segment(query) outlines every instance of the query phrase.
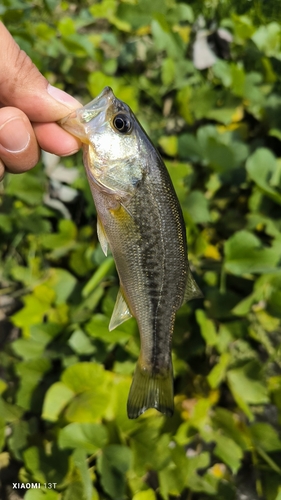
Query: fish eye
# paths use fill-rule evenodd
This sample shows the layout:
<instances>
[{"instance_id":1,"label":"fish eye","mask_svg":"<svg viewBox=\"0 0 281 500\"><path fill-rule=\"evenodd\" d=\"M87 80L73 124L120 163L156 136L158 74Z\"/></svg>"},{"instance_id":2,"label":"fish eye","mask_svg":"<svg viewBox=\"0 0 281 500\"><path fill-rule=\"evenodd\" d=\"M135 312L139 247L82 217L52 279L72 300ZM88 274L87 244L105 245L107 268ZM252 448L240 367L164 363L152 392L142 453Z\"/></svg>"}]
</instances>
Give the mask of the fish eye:
<instances>
[{"instance_id":1,"label":"fish eye","mask_svg":"<svg viewBox=\"0 0 281 500\"><path fill-rule=\"evenodd\" d=\"M131 122L128 117L127 115L120 113L114 117L113 124L116 130L121 133L124 134L128 133L131 130L132 126Z\"/></svg>"}]
</instances>

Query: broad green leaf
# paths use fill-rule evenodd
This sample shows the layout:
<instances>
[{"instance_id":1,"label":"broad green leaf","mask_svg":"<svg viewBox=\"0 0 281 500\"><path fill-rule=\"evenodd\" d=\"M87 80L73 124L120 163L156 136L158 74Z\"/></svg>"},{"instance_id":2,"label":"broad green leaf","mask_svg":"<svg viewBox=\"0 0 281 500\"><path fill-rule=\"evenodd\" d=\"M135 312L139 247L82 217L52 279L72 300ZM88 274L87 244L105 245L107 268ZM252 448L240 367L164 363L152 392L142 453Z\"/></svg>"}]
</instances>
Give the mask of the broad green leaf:
<instances>
[{"instance_id":1,"label":"broad green leaf","mask_svg":"<svg viewBox=\"0 0 281 500\"><path fill-rule=\"evenodd\" d=\"M196 314L196 319L200 326L201 333L207 344L208 345L212 346L216 345L218 339L216 331L214 324L211 320L207 318L205 313L202 309L197 309Z\"/></svg>"},{"instance_id":2,"label":"broad green leaf","mask_svg":"<svg viewBox=\"0 0 281 500\"><path fill-rule=\"evenodd\" d=\"M233 389L235 393L239 394L243 401L250 404L264 404L268 403L269 399L268 394L265 383L262 377L261 368L259 364L255 361L251 361L238 368L232 369L227 372L227 379L231 389Z\"/></svg>"},{"instance_id":3,"label":"broad green leaf","mask_svg":"<svg viewBox=\"0 0 281 500\"><path fill-rule=\"evenodd\" d=\"M243 452L241 448L230 438L221 434L217 433L213 436L216 444L214 451L215 455L217 456L225 463L230 467L235 475L239 469L241 465L241 461L243 457Z\"/></svg>"},{"instance_id":4,"label":"broad green leaf","mask_svg":"<svg viewBox=\"0 0 281 500\"><path fill-rule=\"evenodd\" d=\"M202 224L206 223L210 220L210 216L208 206L208 201L204 195L201 191L196 191L196 190L187 195L183 206L184 210L188 215L195 223Z\"/></svg>"},{"instance_id":5,"label":"broad green leaf","mask_svg":"<svg viewBox=\"0 0 281 500\"><path fill-rule=\"evenodd\" d=\"M75 286L77 282L76 278L70 273L67 270L59 268L51 268L49 271L49 277L45 284L47 286L51 287L54 291L56 295L56 303L59 304L65 303L73 291Z\"/></svg>"},{"instance_id":6,"label":"broad green leaf","mask_svg":"<svg viewBox=\"0 0 281 500\"><path fill-rule=\"evenodd\" d=\"M36 405L36 400L34 392L40 382L46 373L50 370L51 364L49 359L45 358L36 358L25 361L18 362L16 366L16 372L20 379L20 386L17 395L16 400L18 405L27 410L35 409L34 408Z\"/></svg>"},{"instance_id":7,"label":"broad green leaf","mask_svg":"<svg viewBox=\"0 0 281 500\"><path fill-rule=\"evenodd\" d=\"M69 457L67 452L60 450L55 446L53 446L51 452L47 455L41 446L32 446L23 451L23 458L26 469L31 473L33 481L42 482L40 483L50 482L60 484L65 478L69 464Z\"/></svg>"},{"instance_id":8,"label":"broad green leaf","mask_svg":"<svg viewBox=\"0 0 281 500\"><path fill-rule=\"evenodd\" d=\"M54 234L48 234L42 235L42 244L44 248L52 250L52 256L55 258L60 258L66 254L75 247L76 240L77 234L77 229L74 223L70 220L60 220L58 228L58 232Z\"/></svg>"},{"instance_id":9,"label":"broad green leaf","mask_svg":"<svg viewBox=\"0 0 281 500\"><path fill-rule=\"evenodd\" d=\"M28 490L24 496L25 500L59 500L60 498L60 493L52 489L46 489L48 488L40 489L36 489L38 488L34 489L28 489Z\"/></svg>"},{"instance_id":10,"label":"broad green leaf","mask_svg":"<svg viewBox=\"0 0 281 500\"><path fill-rule=\"evenodd\" d=\"M73 365L69 367L63 372L61 380L67 386L73 391L77 394L87 390L93 390L107 383L108 379L108 373L104 370L103 366L96 363L85 362L81 362Z\"/></svg>"},{"instance_id":11,"label":"broad green leaf","mask_svg":"<svg viewBox=\"0 0 281 500\"><path fill-rule=\"evenodd\" d=\"M100 421L102 417L105 417L107 412L111 397L111 394L107 387L102 386L102 387L97 386L92 391L86 390L80 394L76 395L69 404L65 412L65 417L69 422L88 423L94 423Z\"/></svg>"},{"instance_id":12,"label":"broad green leaf","mask_svg":"<svg viewBox=\"0 0 281 500\"><path fill-rule=\"evenodd\" d=\"M281 32L280 26L277 22L273 22L265 26L260 26L251 37L259 49L265 53L269 57L280 55L280 45L281 35L280 30Z\"/></svg>"},{"instance_id":13,"label":"broad green leaf","mask_svg":"<svg viewBox=\"0 0 281 500\"><path fill-rule=\"evenodd\" d=\"M268 149L264 148L259 148L249 157L246 163L246 169L250 177L256 184L261 191L267 196L277 203L281 205L281 195L276 188L271 186L270 180L278 166L275 157L272 152Z\"/></svg>"},{"instance_id":14,"label":"broad green leaf","mask_svg":"<svg viewBox=\"0 0 281 500\"><path fill-rule=\"evenodd\" d=\"M175 77L175 61L171 58L166 58L163 63L162 66L161 71L161 75L162 81L164 85L168 86L172 85L173 82ZM161 147L162 146L164 151L166 150L165 149L161 143ZM0 218L0 222L1 224L1 220Z\"/></svg>"},{"instance_id":15,"label":"broad green leaf","mask_svg":"<svg viewBox=\"0 0 281 500\"><path fill-rule=\"evenodd\" d=\"M21 453L22 449L25 449L28 445L28 438L30 434L30 429L28 423L25 421L20 420L18 421L14 421L11 425L12 434L8 437L9 450L11 450L13 454L18 460L22 459Z\"/></svg>"},{"instance_id":16,"label":"broad green leaf","mask_svg":"<svg viewBox=\"0 0 281 500\"><path fill-rule=\"evenodd\" d=\"M165 3L161 0L155 0L154 5L148 0L143 0L140 2L134 2L133 6L126 2L121 2L117 10L117 16L131 25L133 29L137 29L143 26L149 25L152 20L154 12L162 12L165 14L167 8Z\"/></svg>"},{"instance_id":17,"label":"broad green leaf","mask_svg":"<svg viewBox=\"0 0 281 500\"><path fill-rule=\"evenodd\" d=\"M44 300L44 297L37 298L34 294L30 294L23 298L24 307L19 311L15 313L12 317L13 323L20 328L22 327L24 335L28 337L30 333L30 327L35 324L42 323L44 317L50 310L50 303Z\"/></svg>"},{"instance_id":18,"label":"broad green leaf","mask_svg":"<svg viewBox=\"0 0 281 500\"><path fill-rule=\"evenodd\" d=\"M131 320L123 324L111 331L109 331L109 318L103 315L99 314L95 314L88 324L86 324L86 331L91 337L99 339L106 343L112 344L119 343L123 343L127 341L131 336L134 329L135 323Z\"/></svg>"},{"instance_id":19,"label":"broad green leaf","mask_svg":"<svg viewBox=\"0 0 281 500\"><path fill-rule=\"evenodd\" d=\"M88 453L93 454L105 445L107 440L107 433L105 427L99 424L77 423L71 423L60 430L58 439L58 443L61 448L77 448L85 450Z\"/></svg>"},{"instance_id":20,"label":"broad green leaf","mask_svg":"<svg viewBox=\"0 0 281 500\"><path fill-rule=\"evenodd\" d=\"M280 259L280 253L278 247L270 247L272 248L263 247L260 240L253 234L247 231L243 230L242 231L238 231L225 242L225 268L227 271L239 276L254 273L268 273L274 271L276 266Z\"/></svg>"},{"instance_id":21,"label":"broad green leaf","mask_svg":"<svg viewBox=\"0 0 281 500\"><path fill-rule=\"evenodd\" d=\"M238 419L236 414L224 408L218 407L213 410L212 415L212 427L217 430L221 432L226 436L230 438L244 451L248 450L251 446L251 442L247 426L242 424L242 418Z\"/></svg>"},{"instance_id":22,"label":"broad green leaf","mask_svg":"<svg viewBox=\"0 0 281 500\"><path fill-rule=\"evenodd\" d=\"M97 465L98 470L101 476L101 483L106 493L113 499L117 500L123 498L125 491L125 478L124 474L127 472L131 465L131 450L125 446L114 444L104 447L98 458Z\"/></svg>"},{"instance_id":23,"label":"broad green leaf","mask_svg":"<svg viewBox=\"0 0 281 500\"><path fill-rule=\"evenodd\" d=\"M85 335L83 331L79 329L74 331L69 340L68 343L73 350L78 354L91 354L95 352L95 348L91 342L90 341L89 337Z\"/></svg>"},{"instance_id":24,"label":"broad green leaf","mask_svg":"<svg viewBox=\"0 0 281 500\"><path fill-rule=\"evenodd\" d=\"M158 141L159 144L165 153L170 156L176 156L177 152L177 137L173 135L169 136L161 136Z\"/></svg>"},{"instance_id":25,"label":"broad green leaf","mask_svg":"<svg viewBox=\"0 0 281 500\"><path fill-rule=\"evenodd\" d=\"M43 406L42 414L42 418L46 420L52 421L56 421L58 418L60 413L74 396L75 395L74 391L67 386L61 382L56 382L50 387L46 393Z\"/></svg>"},{"instance_id":26,"label":"broad green leaf","mask_svg":"<svg viewBox=\"0 0 281 500\"><path fill-rule=\"evenodd\" d=\"M263 449L264 451L269 452L279 451L281 448L281 442L278 435L277 431L269 424L264 422L254 423L250 428L250 432L251 438L255 446Z\"/></svg>"},{"instance_id":27,"label":"broad green leaf","mask_svg":"<svg viewBox=\"0 0 281 500\"><path fill-rule=\"evenodd\" d=\"M93 486L89 470L87 464L87 453L83 450L78 448L74 452L72 456L73 461L78 470L81 477L81 482L83 486L83 497L86 500L92 500L96 499L96 495Z\"/></svg>"},{"instance_id":28,"label":"broad green leaf","mask_svg":"<svg viewBox=\"0 0 281 500\"><path fill-rule=\"evenodd\" d=\"M7 389L8 385L4 380L0 379L0 394L2 394Z\"/></svg>"},{"instance_id":29,"label":"broad green leaf","mask_svg":"<svg viewBox=\"0 0 281 500\"><path fill-rule=\"evenodd\" d=\"M71 422L86 422L90 423L95 422L105 415L111 396L109 387L111 378L108 372L105 371L102 366L95 363L78 363L67 368L62 375L62 382L76 394L68 406L65 414L67 419Z\"/></svg>"},{"instance_id":30,"label":"broad green leaf","mask_svg":"<svg viewBox=\"0 0 281 500\"><path fill-rule=\"evenodd\" d=\"M226 372L231 359L231 357L229 353L226 352L221 355L219 360L218 362L213 368L209 374L207 378L208 381L212 389L217 388L220 384L225 378Z\"/></svg>"},{"instance_id":31,"label":"broad green leaf","mask_svg":"<svg viewBox=\"0 0 281 500\"><path fill-rule=\"evenodd\" d=\"M21 418L21 417L23 413L23 409L18 406L17 405L6 402L1 396L0 398L0 414L3 419L7 422L11 422L16 421Z\"/></svg>"},{"instance_id":32,"label":"broad green leaf","mask_svg":"<svg viewBox=\"0 0 281 500\"><path fill-rule=\"evenodd\" d=\"M16 175L11 175L9 178L9 182L6 191L7 194L15 197L21 200L29 205L34 206L41 205L42 201L44 189L44 185L38 175L37 177L34 172L27 172L27 173Z\"/></svg>"},{"instance_id":33,"label":"broad green leaf","mask_svg":"<svg viewBox=\"0 0 281 500\"><path fill-rule=\"evenodd\" d=\"M154 490L152 489L146 489L148 490L141 491L137 493L134 495L132 500L156 500L156 495Z\"/></svg>"}]
</instances>

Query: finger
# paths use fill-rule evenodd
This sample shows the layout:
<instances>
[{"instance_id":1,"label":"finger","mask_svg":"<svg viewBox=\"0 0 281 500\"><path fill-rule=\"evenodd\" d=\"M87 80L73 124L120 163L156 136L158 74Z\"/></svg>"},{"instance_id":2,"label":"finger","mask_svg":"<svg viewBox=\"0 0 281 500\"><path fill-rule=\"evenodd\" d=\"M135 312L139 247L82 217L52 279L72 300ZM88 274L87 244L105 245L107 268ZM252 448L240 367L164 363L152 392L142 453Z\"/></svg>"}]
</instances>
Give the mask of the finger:
<instances>
[{"instance_id":1,"label":"finger","mask_svg":"<svg viewBox=\"0 0 281 500\"><path fill-rule=\"evenodd\" d=\"M3 105L12 105L24 111L31 121L40 122L48 122L57 121L67 115L69 111L82 106L79 102L64 92L48 84L47 80L43 77L26 53L21 50L3 24L0 21L0 38L1 42L0 61L0 100Z\"/></svg>"},{"instance_id":2,"label":"finger","mask_svg":"<svg viewBox=\"0 0 281 500\"><path fill-rule=\"evenodd\" d=\"M34 123L33 125L37 140L41 148L51 153L55 154L59 156L67 156L75 153L79 150L81 146L81 142L77 139L68 133L63 130L58 124L54 123Z\"/></svg>"},{"instance_id":3,"label":"finger","mask_svg":"<svg viewBox=\"0 0 281 500\"><path fill-rule=\"evenodd\" d=\"M35 134L31 124L25 114L19 109L11 107L0 108L0 158L5 165L8 171L15 173L20 173L30 169L36 165L40 156L40 152Z\"/></svg>"}]
</instances>

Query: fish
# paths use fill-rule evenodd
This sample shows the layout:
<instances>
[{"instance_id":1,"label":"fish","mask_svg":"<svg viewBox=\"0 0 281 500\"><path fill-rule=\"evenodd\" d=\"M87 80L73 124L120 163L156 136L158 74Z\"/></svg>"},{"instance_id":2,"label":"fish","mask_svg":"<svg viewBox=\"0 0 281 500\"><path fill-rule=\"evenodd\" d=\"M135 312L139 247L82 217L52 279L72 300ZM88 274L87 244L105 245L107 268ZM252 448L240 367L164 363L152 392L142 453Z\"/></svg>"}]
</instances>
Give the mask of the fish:
<instances>
[{"instance_id":1,"label":"fish","mask_svg":"<svg viewBox=\"0 0 281 500\"><path fill-rule=\"evenodd\" d=\"M128 419L136 419L149 408L155 408L165 416L172 416L174 408L173 373L171 354L173 332L176 312L185 301L203 296L191 273L188 258L185 223L179 201L167 170L160 155L128 105L116 97L110 87L105 87L97 97L85 106L74 111L58 123L65 129L83 142L83 161L97 212L97 234L104 254L111 250L119 277L120 287L108 329L112 330L133 316L137 322L141 340L141 347L128 397L127 408Z\"/></svg>"}]
</instances>

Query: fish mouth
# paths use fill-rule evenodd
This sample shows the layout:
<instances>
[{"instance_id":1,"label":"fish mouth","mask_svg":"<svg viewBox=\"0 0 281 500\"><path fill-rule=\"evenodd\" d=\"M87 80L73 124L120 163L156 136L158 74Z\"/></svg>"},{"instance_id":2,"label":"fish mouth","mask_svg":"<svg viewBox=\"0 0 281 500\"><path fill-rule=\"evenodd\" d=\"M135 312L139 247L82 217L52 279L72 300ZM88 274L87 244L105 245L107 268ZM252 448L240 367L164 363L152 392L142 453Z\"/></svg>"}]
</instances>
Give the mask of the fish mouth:
<instances>
[{"instance_id":1,"label":"fish mouth","mask_svg":"<svg viewBox=\"0 0 281 500\"><path fill-rule=\"evenodd\" d=\"M105 115L108 108L116 99L111 88L107 86L103 90L95 99L83 107L75 110L65 117L58 121L58 124L64 129L73 135L77 137L83 142L88 142L88 129L87 124L95 118L96 119L95 128L98 128L105 120Z\"/></svg>"},{"instance_id":2,"label":"fish mouth","mask_svg":"<svg viewBox=\"0 0 281 500\"><path fill-rule=\"evenodd\" d=\"M112 90L108 85L103 90L97 97L85 106L83 107L83 111L81 114L81 120L85 123L87 123L97 116L103 111L105 111L112 102L116 99Z\"/></svg>"}]
</instances>

